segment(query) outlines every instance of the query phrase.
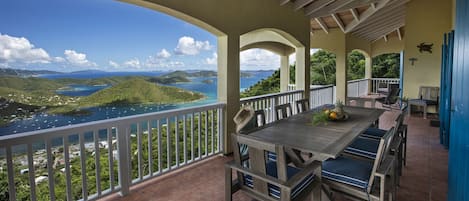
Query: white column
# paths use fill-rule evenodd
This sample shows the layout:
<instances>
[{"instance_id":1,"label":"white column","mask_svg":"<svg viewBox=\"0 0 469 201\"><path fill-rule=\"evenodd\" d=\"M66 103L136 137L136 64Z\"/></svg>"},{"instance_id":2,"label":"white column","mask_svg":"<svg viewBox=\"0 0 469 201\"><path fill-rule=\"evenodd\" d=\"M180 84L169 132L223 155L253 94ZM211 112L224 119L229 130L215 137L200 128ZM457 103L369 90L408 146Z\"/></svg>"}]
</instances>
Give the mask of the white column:
<instances>
[{"instance_id":1,"label":"white column","mask_svg":"<svg viewBox=\"0 0 469 201\"><path fill-rule=\"evenodd\" d=\"M347 53L346 48L342 48L344 49L337 50L336 53L336 101L339 100L343 102L347 101L346 100L347 94Z\"/></svg>"},{"instance_id":2,"label":"white column","mask_svg":"<svg viewBox=\"0 0 469 201\"><path fill-rule=\"evenodd\" d=\"M232 152L230 136L230 133L235 132L235 125L233 121L233 118L239 109L240 105L240 64L239 57L240 53L239 34L233 34L231 35L218 37L218 83L217 87L218 95L218 101L226 103L226 107L224 117L224 133L225 135L224 140L225 154Z\"/></svg>"},{"instance_id":3,"label":"white column","mask_svg":"<svg viewBox=\"0 0 469 201\"><path fill-rule=\"evenodd\" d=\"M371 77L372 79L372 58L368 56L365 56L365 79L368 79L368 94L372 93L371 92L372 82Z\"/></svg>"},{"instance_id":4,"label":"white column","mask_svg":"<svg viewBox=\"0 0 469 201\"><path fill-rule=\"evenodd\" d=\"M300 47L296 47L296 60L295 79L296 89L299 90L297 89L305 90L304 94L304 98L309 98L310 76L310 53L309 48Z\"/></svg>"},{"instance_id":5,"label":"white column","mask_svg":"<svg viewBox=\"0 0 469 201\"><path fill-rule=\"evenodd\" d=\"M282 55L280 57L280 64L281 62L280 69L280 92L284 92L288 90L288 85L290 81L290 74L289 61L289 57L287 54L286 56Z\"/></svg>"}]
</instances>

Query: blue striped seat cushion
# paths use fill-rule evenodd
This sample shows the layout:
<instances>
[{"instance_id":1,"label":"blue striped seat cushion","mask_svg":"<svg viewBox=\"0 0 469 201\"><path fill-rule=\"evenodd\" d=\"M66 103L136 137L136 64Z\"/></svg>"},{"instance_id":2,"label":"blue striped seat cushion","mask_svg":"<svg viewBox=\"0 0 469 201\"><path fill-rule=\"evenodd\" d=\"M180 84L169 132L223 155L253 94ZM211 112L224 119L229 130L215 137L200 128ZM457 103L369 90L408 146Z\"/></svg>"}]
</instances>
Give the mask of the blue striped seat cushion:
<instances>
[{"instance_id":1,"label":"blue striped seat cushion","mask_svg":"<svg viewBox=\"0 0 469 201\"><path fill-rule=\"evenodd\" d=\"M369 127L365 132L361 134L361 136L370 138L379 140L381 138L387 133L387 130L379 129L380 128Z\"/></svg>"},{"instance_id":2,"label":"blue striped seat cushion","mask_svg":"<svg viewBox=\"0 0 469 201\"><path fill-rule=\"evenodd\" d=\"M323 162L322 169L322 177L327 179L346 184L354 186L365 190L368 186L369 181L373 166L372 162L356 160L344 157L339 157L335 159L330 159Z\"/></svg>"},{"instance_id":3,"label":"blue striped seat cushion","mask_svg":"<svg viewBox=\"0 0 469 201\"><path fill-rule=\"evenodd\" d=\"M239 149L241 150L239 151L242 158L246 157L246 155L247 157L249 153L248 150L248 146L244 144L240 144ZM276 162L277 158L276 154L272 152L267 152L267 160L270 161Z\"/></svg>"},{"instance_id":4,"label":"blue striped seat cushion","mask_svg":"<svg viewBox=\"0 0 469 201\"><path fill-rule=\"evenodd\" d=\"M292 199L299 195L306 187L314 181L314 175L312 174L310 175L309 175L304 179L296 186L292 189L291 196ZM273 177L277 178L277 171L276 162L270 161L269 160L266 164L266 174ZM276 198L280 198L280 188L277 186L272 184L268 184L269 195ZM294 167L288 166L287 167L287 177L290 178L300 171L300 170ZM244 175L245 181L244 180L245 185L251 188L253 188L253 181L252 176L248 175Z\"/></svg>"},{"instance_id":5,"label":"blue striped seat cushion","mask_svg":"<svg viewBox=\"0 0 469 201\"><path fill-rule=\"evenodd\" d=\"M240 144L239 149L240 149L239 151L241 156L247 156L248 154L248 146L244 144Z\"/></svg>"},{"instance_id":6,"label":"blue striped seat cushion","mask_svg":"<svg viewBox=\"0 0 469 201\"><path fill-rule=\"evenodd\" d=\"M364 157L374 160L376 156L380 141L363 138L357 138L351 145L346 148L344 152L347 153Z\"/></svg>"}]
</instances>

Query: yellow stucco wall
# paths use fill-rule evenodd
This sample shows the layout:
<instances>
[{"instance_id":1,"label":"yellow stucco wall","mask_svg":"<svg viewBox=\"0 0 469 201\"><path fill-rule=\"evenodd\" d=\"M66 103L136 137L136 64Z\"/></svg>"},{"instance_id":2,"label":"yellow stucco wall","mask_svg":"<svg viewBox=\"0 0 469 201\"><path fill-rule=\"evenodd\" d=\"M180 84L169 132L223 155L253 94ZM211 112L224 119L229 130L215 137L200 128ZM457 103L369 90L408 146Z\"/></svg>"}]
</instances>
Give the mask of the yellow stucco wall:
<instances>
[{"instance_id":1,"label":"yellow stucco wall","mask_svg":"<svg viewBox=\"0 0 469 201\"><path fill-rule=\"evenodd\" d=\"M372 57L378 56L382 54L393 53L400 53L404 48L404 39L400 41L398 37L390 37L387 42L383 39L378 40L372 43L371 46Z\"/></svg>"},{"instance_id":2,"label":"yellow stucco wall","mask_svg":"<svg viewBox=\"0 0 469 201\"><path fill-rule=\"evenodd\" d=\"M440 0L413 0L406 5L406 27L404 47L405 48L404 65L404 78L403 95L410 98L417 98L419 86L440 86L440 81L441 49L443 34L450 31L452 24L452 1ZM416 46L423 42L427 43L433 43L433 53L423 52L421 54ZM416 58L418 59L412 67L408 58Z\"/></svg>"},{"instance_id":3,"label":"yellow stucco wall","mask_svg":"<svg viewBox=\"0 0 469 201\"><path fill-rule=\"evenodd\" d=\"M315 49L322 49L335 53L339 51L343 51L343 48L345 48L345 39L346 41L345 35L341 30L337 29L331 29L328 34L323 31L315 31L311 38L310 44L310 48Z\"/></svg>"}]
</instances>

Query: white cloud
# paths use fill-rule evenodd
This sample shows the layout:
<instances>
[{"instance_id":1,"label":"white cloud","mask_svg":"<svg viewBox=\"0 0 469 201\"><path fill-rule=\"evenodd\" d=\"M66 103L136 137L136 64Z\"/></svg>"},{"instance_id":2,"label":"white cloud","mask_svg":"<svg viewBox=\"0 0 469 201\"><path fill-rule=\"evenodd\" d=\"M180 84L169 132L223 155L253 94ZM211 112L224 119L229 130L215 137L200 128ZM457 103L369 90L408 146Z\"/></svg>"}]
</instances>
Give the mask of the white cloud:
<instances>
[{"instance_id":1,"label":"white cloud","mask_svg":"<svg viewBox=\"0 0 469 201\"><path fill-rule=\"evenodd\" d=\"M118 64L118 63L111 60L109 60L109 65L114 68L117 68L121 66Z\"/></svg>"},{"instance_id":2,"label":"white cloud","mask_svg":"<svg viewBox=\"0 0 469 201\"><path fill-rule=\"evenodd\" d=\"M166 49L162 49L161 51L157 53L156 57L160 59L166 59L170 57L171 55Z\"/></svg>"},{"instance_id":3,"label":"white cloud","mask_svg":"<svg viewBox=\"0 0 469 201\"><path fill-rule=\"evenodd\" d=\"M96 67L97 65L97 64L88 60L87 61L86 54L82 53L79 53L74 50L65 50L64 52L65 58L69 63L76 66L85 67Z\"/></svg>"},{"instance_id":4,"label":"white cloud","mask_svg":"<svg viewBox=\"0 0 469 201\"><path fill-rule=\"evenodd\" d=\"M50 63L51 59L49 55L44 49L40 48L35 48L34 45L29 42L29 40L23 37L20 38L2 34L0 32L0 62L7 66L7 63L24 63L28 64L35 63Z\"/></svg>"},{"instance_id":5,"label":"white cloud","mask_svg":"<svg viewBox=\"0 0 469 201\"><path fill-rule=\"evenodd\" d=\"M196 55L200 53L200 51L205 50L209 50L212 48L209 42L210 41L196 41L193 37L184 36L179 39L178 44L174 51L176 54L181 55Z\"/></svg>"},{"instance_id":6,"label":"white cloud","mask_svg":"<svg viewBox=\"0 0 469 201\"><path fill-rule=\"evenodd\" d=\"M205 59L205 63L211 65L217 65L217 53L213 53L211 58L207 58Z\"/></svg>"},{"instance_id":7,"label":"white cloud","mask_svg":"<svg viewBox=\"0 0 469 201\"><path fill-rule=\"evenodd\" d=\"M136 68L138 69L141 68L141 64L139 59L135 58L124 62L123 65L127 67Z\"/></svg>"},{"instance_id":8,"label":"white cloud","mask_svg":"<svg viewBox=\"0 0 469 201\"><path fill-rule=\"evenodd\" d=\"M280 65L280 56L277 55L269 51L261 49L250 49L240 53L240 60L241 70L263 70L278 69Z\"/></svg>"},{"instance_id":9,"label":"white cloud","mask_svg":"<svg viewBox=\"0 0 469 201\"><path fill-rule=\"evenodd\" d=\"M56 63L61 63L67 61L62 57L54 57L53 61L58 62Z\"/></svg>"}]
</instances>

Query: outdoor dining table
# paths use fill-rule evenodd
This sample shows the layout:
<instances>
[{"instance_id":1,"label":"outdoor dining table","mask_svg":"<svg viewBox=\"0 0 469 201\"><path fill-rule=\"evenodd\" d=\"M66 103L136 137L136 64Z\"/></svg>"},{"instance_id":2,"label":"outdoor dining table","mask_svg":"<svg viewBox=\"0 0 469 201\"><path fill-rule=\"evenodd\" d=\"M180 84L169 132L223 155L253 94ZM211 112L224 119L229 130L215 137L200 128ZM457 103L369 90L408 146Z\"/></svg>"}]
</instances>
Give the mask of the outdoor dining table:
<instances>
[{"instance_id":1,"label":"outdoor dining table","mask_svg":"<svg viewBox=\"0 0 469 201\"><path fill-rule=\"evenodd\" d=\"M359 135L376 122L384 111L383 109L379 109L358 107L345 106L343 110L349 114L349 119L340 121L330 121L324 124L313 125L312 120L313 112L321 112L323 111L313 110L298 114L290 117L270 124L263 128L250 133L249 136L260 140L281 145L305 152L312 153L315 160L324 161L330 158L337 158L345 148ZM317 198L313 200L319 200L322 198ZM319 179L322 175L317 175Z\"/></svg>"}]
</instances>

